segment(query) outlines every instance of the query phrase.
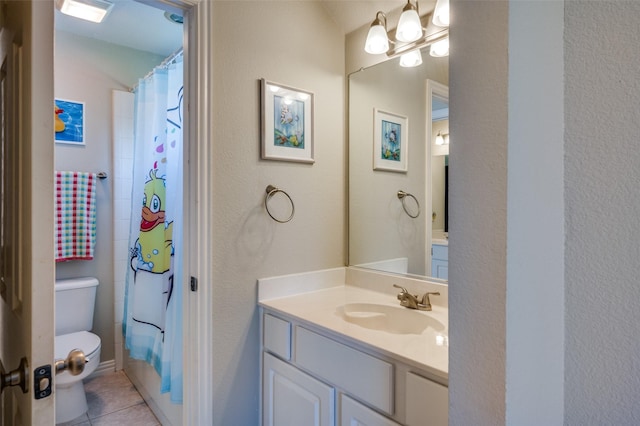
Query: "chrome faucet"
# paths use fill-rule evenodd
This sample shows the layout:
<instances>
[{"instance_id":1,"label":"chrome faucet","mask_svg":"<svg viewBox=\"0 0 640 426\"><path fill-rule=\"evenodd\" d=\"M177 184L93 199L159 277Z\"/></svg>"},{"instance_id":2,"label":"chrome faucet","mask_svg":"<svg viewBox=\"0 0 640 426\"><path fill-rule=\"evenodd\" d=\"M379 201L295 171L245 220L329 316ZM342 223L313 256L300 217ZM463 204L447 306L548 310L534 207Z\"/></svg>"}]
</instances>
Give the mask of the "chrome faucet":
<instances>
[{"instance_id":1,"label":"chrome faucet","mask_svg":"<svg viewBox=\"0 0 640 426\"><path fill-rule=\"evenodd\" d=\"M401 291L397 296L401 306L406 307L410 309L415 309L425 311L431 311L432 307L429 296L432 295L440 295L440 292L428 292L423 295L421 299L419 299L419 296L410 294L404 287L394 284L393 287L401 289Z\"/></svg>"}]
</instances>

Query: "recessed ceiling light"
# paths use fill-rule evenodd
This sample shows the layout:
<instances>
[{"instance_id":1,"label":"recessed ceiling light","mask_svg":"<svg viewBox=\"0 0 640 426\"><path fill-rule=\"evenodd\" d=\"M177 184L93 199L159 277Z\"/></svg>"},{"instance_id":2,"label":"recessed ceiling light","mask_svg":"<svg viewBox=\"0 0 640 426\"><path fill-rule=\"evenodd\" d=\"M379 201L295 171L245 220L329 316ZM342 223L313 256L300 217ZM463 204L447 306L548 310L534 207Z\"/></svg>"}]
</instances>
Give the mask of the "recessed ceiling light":
<instances>
[{"instance_id":1,"label":"recessed ceiling light","mask_svg":"<svg viewBox=\"0 0 640 426\"><path fill-rule=\"evenodd\" d=\"M64 14L89 21L96 23L101 23L113 7L113 3L105 0L55 0L56 7Z\"/></svg>"}]
</instances>

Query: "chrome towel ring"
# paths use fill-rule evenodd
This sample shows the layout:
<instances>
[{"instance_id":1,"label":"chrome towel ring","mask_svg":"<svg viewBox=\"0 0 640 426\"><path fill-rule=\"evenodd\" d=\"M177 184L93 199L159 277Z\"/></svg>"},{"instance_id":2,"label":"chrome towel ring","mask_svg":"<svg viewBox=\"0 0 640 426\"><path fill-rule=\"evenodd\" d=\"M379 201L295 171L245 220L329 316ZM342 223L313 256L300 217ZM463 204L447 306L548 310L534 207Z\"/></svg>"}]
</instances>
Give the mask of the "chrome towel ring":
<instances>
[{"instance_id":1,"label":"chrome towel ring","mask_svg":"<svg viewBox=\"0 0 640 426\"><path fill-rule=\"evenodd\" d=\"M295 208L294 203L292 199L287 192L272 185L268 185L266 188L266 194L264 202L265 208L270 217L277 222L282 223L286 223L290 221L293 217L295 212ZM282 193L287 197L291 205L291 212L288 218L284 220L276 218L271 212L268 204L272 197L278 193Z\"/></svg>"},{"instance_id":2,"label":"chrome towel ring","mask_svg":"<svg viewBox=\"0 0 640 426\"><path fill-rule=\"evenodd\" d=\"M418 201L415 196L410 193L400 190L397 193L397 197L401 200L402 206L405 212L409 217L413 218L417 218L420 214L420 205ZM414 216L407 208L406 203L407 196L408 197L412 198L415 202L417 206L417 212Z\"/></svg>"}]
</instances>

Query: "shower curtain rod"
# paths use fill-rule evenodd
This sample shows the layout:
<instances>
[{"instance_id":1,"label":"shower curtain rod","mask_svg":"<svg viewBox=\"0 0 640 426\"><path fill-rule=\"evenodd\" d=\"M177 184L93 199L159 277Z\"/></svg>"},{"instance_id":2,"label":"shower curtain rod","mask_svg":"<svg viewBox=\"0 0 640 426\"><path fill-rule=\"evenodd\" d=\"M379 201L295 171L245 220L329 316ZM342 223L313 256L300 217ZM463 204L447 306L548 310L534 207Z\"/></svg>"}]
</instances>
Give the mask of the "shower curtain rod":
<instances>
[{"instance_id":1,"label":"shower curtain rod","mask_svg":"<svg viewBox=\"0 0 640 426\"><path fill-rule=\"evenodd\" d=\"M129 90L129 92L134 92L139 85L141 80L143 81L150 77L154 72L156 68L165 67L175 62L176 57L183 53L183 48L181 47L166 58L157 66L155 67L149 72L132 87Z\"/></svg>"}]
</instances>

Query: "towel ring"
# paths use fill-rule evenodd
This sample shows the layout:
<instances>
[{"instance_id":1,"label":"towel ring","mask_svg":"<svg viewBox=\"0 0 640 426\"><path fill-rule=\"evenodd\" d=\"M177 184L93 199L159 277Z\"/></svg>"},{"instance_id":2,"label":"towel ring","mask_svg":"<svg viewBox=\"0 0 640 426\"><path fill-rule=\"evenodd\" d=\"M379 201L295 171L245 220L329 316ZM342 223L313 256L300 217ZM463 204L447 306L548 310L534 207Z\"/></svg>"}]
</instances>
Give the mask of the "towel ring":
<instances>
[{"instance_id":1,"label":"towel ring","mask_svg":"<svg viewBox=\"0 0 640 426\"><path fill-rule=\"evenodd\" d=\"M417 218L420 214L420 205L418 201L415 196L410 193L400 190L397 193L397 197L401 200L403 209L408 216L412 218ZM408 197L412 198L415 202L417 206L417 213L414 215L411 214L407 208L405 201L407 197Z\"/></svg>"},{"instance_id":2,"label":"towel ring","mask_svg":"<svg viewBox=\"0 0 640 426\"><path fill-rule=\"evenodd\" d=\"M266 194L264 202L265 208L270 217L277 222L282 223L286 223L290 221L293 217L295 212L295 208L294 203L292 199L287 192L272 185L268 185L266 188ZM276 218L270 211L269 208L268 203L273 196L278 193L283 193L288 199L291 205L291 212L288 218L284 220Z\"/></svg>"}]
</instances>

